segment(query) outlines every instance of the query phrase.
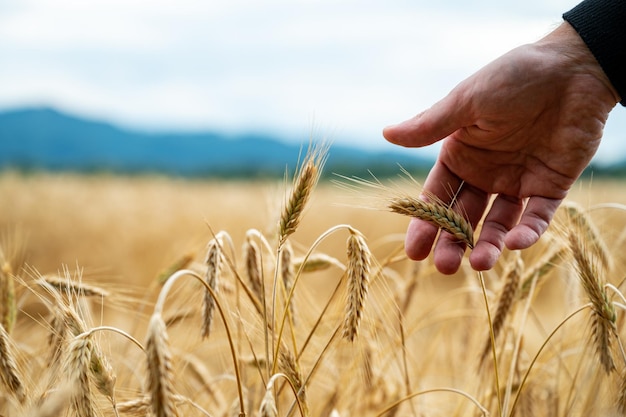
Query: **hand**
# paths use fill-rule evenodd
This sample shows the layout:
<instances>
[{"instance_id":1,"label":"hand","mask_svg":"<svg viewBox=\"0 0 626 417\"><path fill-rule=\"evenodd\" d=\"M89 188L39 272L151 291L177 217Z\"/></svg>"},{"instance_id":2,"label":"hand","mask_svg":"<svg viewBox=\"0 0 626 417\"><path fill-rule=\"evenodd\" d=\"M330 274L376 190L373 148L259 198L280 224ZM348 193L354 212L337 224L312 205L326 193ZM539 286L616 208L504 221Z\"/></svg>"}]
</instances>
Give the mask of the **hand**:
<instances>
[{"instance_id":1,"label":"hand","mask_svg":"<svg viewBox=\"0 0 626 417\"><path fill-rule=\"evenodd\" d=\"M465 214L474 228L488 209L479 237L468 260L475 270L487 270L494 266L504 246L511 250L527 248L536 242L548 226L556 210L597 150L609 112L620 99L591 53L575 31L568 23L564 23L537 43L519 47L497 59L461 83L433 107L398 125L387 127L383 133L389 142L408 147L426 146L445 138L437 161L428 176L424 185L425 195L432 194L448 205L458 189L454 208ZM421 260L428 256L439 230L422 220L412 219L407 231L405 249L410 259ZM434 249L434 262L440 273L451 274L459 269L465 247L448 234L441 233Z\"/></svg>"}]
</instances>

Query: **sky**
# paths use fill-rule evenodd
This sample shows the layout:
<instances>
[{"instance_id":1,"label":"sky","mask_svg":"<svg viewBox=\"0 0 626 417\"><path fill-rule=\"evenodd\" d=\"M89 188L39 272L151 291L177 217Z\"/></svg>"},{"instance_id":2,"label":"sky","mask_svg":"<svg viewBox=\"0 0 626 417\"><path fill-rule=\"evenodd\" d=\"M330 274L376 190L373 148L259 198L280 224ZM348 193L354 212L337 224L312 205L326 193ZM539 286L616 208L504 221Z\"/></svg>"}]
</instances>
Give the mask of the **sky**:
<instances>
[{"instance_id":1,"label":"sky","mask_svg":"<svg viewBox=\"0 0 626 417\"><path fill-rule=\"evenodd\" d=\"M231 133L261 132L300 142L311 136L372 149L391 149L381 135L383 127L412 117L446 95L458 83L494 59L517 46L537 40L559 25L562 13L576 5L577 0L381 0L375 1L309 0L0 0L0 109L42 105L134 129L154 131L182 131L215 130ZM626 110L619 105L611 114L595 161L608 163L625 156ZM411 151L434 157L438 146Z\"/></svg>"}]
</instances>

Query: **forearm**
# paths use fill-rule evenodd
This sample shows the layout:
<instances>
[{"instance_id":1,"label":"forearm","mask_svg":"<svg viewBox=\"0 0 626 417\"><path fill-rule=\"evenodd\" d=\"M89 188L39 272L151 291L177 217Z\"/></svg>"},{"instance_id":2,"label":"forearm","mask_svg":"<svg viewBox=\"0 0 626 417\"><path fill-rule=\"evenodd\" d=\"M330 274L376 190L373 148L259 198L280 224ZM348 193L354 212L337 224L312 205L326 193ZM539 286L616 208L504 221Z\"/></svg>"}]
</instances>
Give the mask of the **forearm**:
<instances>
[{"instance_id":1,"label":"forearm","mask_svg":"<svg viewBox=\"0 0 626 417\"><path fill-rule=\"evenodd\" d=\"M589 49L610 81L617 94L622 105L626 106L626 0L585 0L577 6L563 15L564 19L573 27Z\"/></svg>"}]
</instances>

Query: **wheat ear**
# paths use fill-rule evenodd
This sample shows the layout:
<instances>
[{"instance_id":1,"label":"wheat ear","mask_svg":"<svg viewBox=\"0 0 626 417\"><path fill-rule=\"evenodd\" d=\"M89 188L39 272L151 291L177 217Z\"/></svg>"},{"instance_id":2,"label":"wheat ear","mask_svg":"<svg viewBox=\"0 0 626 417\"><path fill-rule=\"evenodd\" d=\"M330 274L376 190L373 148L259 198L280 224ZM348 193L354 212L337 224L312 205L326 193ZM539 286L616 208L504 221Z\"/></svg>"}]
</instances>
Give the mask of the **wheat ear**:
<instances>
[{"instance_id":1,"label":"wheat ear","mask_svg":"<svg viewBox=\"0 0 626 417\"><path fill-rule=\"evenodd\" d=\"M569 220L574 226L578 228L587 243L588 246L593 252L604 268L611 269L613 262L613 258L605 242L590 216L579 204L569 201L562 203L562 206L567 212Z\"/></svg>"},{"instance_id":2,"label":"wheat ear","mask_svg":"<svg viewBox=\"0 0 626 417\"><path fill-rule=\"evenodd\" d=\"M247 234L243 249L244 257L245 270L248 281L253 292L259 301L264 301L264 296L263 275L260 249L258 245L250 235Z\"/></svg>"},{"instance_id":3,"label":"wheat ear","mask_svg":"<svg viewBox=\"0 0 626 417\"><path fill-rule=\"evenodd\" d=\"M53 321L53 327L52 338L54 339L53 356L57 355L65 342L67 329L74 338L86 332L87 325L77 312L71 307L60 302L56 305L59 312L55 314ZM97 388L102 394L114 399L114 388L116 377L111 366L96 344L90 341L89 345L90 351L90 361L89 368L94 378Z\"/></svg>"},{"instance_id":4,"label":"wheat ear","mask_svg":"<svg viewBox=\"0 0 626 417\"><path fill-rule=\"evenodd\" d=\"M219 232L208 244L207 253L205 262L206 266L205 281L210 288L217 294L219 290L219 281L221 272L222 260L222 243ZM205 289L203 305L201 336L206 339L210 334L215 308L215 300L211 292Z\"/></svg>"},{"instance_id":5,"label":"wheat ear","mask_svg":"<svg viewBox=\"0 0 626 417\"><path fill-rule=\"evenodd\" d=\"M280 263L281 276L286 295L290 293L294 282L295 272L293 261L293 249L290 243L287 241L283 247L281 252ZM289 301L289 310L291 317L291 323L296 324L296 309L293 297Z\"/></svg>"},{"instance_id":6,"label":"wheat ear","mask_svg":"<svg viewBox=\"0 0 626 417\"><path fill-rule=\"evenodd\" d=\"M70 343L66 360L66 367L68 378L68 382L74 386L75 388L71 403L78 416L91 417L96 415L88 376L91 359L91 354L92 350L91 341L88 336L80 336L73 339Z\"/></svg>"},{"instance_id":7,"label":"wheat ear","mask_svg":"<svg viewBox=\"0 0 626 417\"><path fill-rule=\"evenodd\" d=\"M0 325L0 378L7 389L21 404L26 400L26 390L24 385L16 363L14 350L8 333L3 326Z\"/></svg>"},{"instance_id":8,"label":"wheat ear","mask_svg":"<svg viewBox=\"0 0 626 417\"><path fill-rule=\"evenodd\" d=\"M546 275L560 263L568 252L568 246L564 244L560 241L552 241L544 255L538 260L525 269L522 277L521 278L520 290L517 295L521 301L527 297L534 281L538 281Z\"/></svg>"},{"instance_id":9,"label":"wheat ear","mask_svg":"<svg viewBox=\"0 0 626 417\"><path fill-rule=\"evenodd\" d=\"M3 259L1 248L0 250L0 325L3 326L7 333L11 334L15 323L17 315L17 309L15 295L15 288L14 279L12 275L12 269L10 263Z\"/></svg>"},{"instance_id":10,"label":"wheat ear","mask_svg":"<svg viewBox=\"0 0 626 417\"><path fill-rule=\"evenodd\" d=\"M615 366L611 350L611 340L616 334L615 322L616 320L616 315L613 304L610 301L606 292L603 281L599 275L599 269L591 254L585 250L584 244L575 232L570 232L569 237L570 246L574 259L578 275L583 288L592 305L592 327L593 339L600 362L607 374L615 370Z\"/></svg>"},{"instance_id":11,"label":"wheat ear","mask_svg":"<svg viewBox=\"0 0 626 417\"><path fill-rule=\"evenodd\" d=\"M472 227L469 223L462 215L444 205L437 202L427 202L423 200L409 196L394 197L388 204L388 207L392 212L424 220L441 229L451 234L464 243L472 250L474 246L473 233Z\"/></svg>"},{"instance_id":12,"label":"wheat ear","mask_svg":"<svg viewBox=\"0 0 626 417\"><path fill-rule=\"evenodd\" d=\"M288 237L295 232L298 226L305 207L320 177L327 155L327 147L323 146L319 147L310 147L306 156L295 177L293 189L282 211L279 223L279 237L278 242L280 248L283 245Z\"/></svg>"},{"instance_id":13,"label":"wheat ear","mask_svg":"<svg viewBox=\"0 0 626 417\"><path fill-rule=\"evenodd\" d=\"M619 391L617 401L617 407L621 415L626 415L626 368L621 373L620 378Z\"/></svg>"},{"instance_id":14,"label":"wheat ear","mask_svg":"<svg viewBox=\"0 0 626 417\"><path fill-rule=\"evenodd\" d=\"M105 298L110 295L108 291L102 288L84 283L81 281L72 280L69 275L64 278L53 275L47 275L40 278L45 282L62 293L74 296L94 297Z\"/></svg>"},{"instance_id":15,"label":"wheat ear","mask_svg":"<svg viewBox=\"0 0 626 417\"><path fill-rule=\"evenodd\" d=\"M165 324L159 312L152 314L148 329L148 335L146 343L147 375L147 385L150 395L150 400L152 412L155 417L170 417L177 416L176 408L173 402L173 372L171 362L171 354L169 348L168 337Z\"/></svg>"},{"instance_id":16,"label":"wheat ear","mask_svg":"<svg viewBox=\"0 0 626 417\"><path fill-rule=\"evenodd\" d=\"M348 298L342 336L347 340L352 341L356 338L364 307L364 304L367 293L371 262L371 254L363 236L356 230L350 228L350 234L348 238L347 247L348 269L347 267L348 287Z\"/></svg>"},{"instance_id":17,"label":"wheat ear","mask_svg":"<svg viewBox=\"0 0 626 417\"><path fill-rule=\"evenodd\" d=\"M285 374L294 389L297 393L298 398L305 412L305 416L308 416L308 407L306 399L306 391L301 373L298 365L293 355L284 344L281 344L279 351L279 358L278 362L280 371Z\"/></svg>"}]
</instances>

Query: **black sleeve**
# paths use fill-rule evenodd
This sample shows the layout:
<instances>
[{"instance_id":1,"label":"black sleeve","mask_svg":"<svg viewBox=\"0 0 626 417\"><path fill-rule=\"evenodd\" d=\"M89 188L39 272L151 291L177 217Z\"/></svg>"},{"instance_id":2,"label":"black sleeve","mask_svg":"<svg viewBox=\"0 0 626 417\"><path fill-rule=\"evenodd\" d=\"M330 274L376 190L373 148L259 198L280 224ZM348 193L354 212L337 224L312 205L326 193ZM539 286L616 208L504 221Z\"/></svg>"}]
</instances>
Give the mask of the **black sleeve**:
<instances>
[{"instance_id":1,"label":"black sleeve","mask_svg":"<svg viewBox=\"0 0 626 417\"><path fill-rule=\"evenodd\" d=\"M595 57L621 98L621 104L626 106L626 0L585 0L571 10L563 14L563 18L574 27Z\"/></svg>"}]
</instances>

